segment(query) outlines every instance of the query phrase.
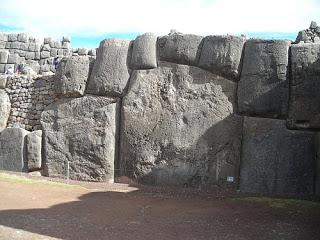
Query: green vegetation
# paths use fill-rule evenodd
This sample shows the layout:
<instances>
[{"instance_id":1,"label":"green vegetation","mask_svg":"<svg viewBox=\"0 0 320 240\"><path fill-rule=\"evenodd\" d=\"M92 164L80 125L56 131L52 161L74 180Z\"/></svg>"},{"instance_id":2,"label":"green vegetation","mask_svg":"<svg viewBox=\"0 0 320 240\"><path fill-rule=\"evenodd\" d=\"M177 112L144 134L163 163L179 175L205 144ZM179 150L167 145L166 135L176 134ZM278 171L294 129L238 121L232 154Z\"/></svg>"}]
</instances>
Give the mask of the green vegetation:
<instances>
[{"instance_id":1,"label":"green vegetation","mask_svg":"<svg viewBox=\"0 0 320 240\"><path fill-rule=\"evenodd\" d=\"M0 181L5 182L17 183L24 184L42 184L54 186L58 187L71 188L83 188L83 187L76 185L70 185L63 183L56 182L38 179L34 179L22 176L14 175L15 174L1 173L0 171Z\"/></svg>"},{"instance_id":2,"label":"green vegetation","mask_svg":"<svg viewBox=\"0 0 320 240\"><path fill-rule=\"evenodd\" d=\"M315 209L320 210L320 202L310 201L306 200L292 199L281 198L261 197L238 197L234 198L231 198L231 201L235 201L251 203L255 203L265 205L272 208L285 209L302 209L300 208L309 209Z\"/></svg>"}]
</instances>

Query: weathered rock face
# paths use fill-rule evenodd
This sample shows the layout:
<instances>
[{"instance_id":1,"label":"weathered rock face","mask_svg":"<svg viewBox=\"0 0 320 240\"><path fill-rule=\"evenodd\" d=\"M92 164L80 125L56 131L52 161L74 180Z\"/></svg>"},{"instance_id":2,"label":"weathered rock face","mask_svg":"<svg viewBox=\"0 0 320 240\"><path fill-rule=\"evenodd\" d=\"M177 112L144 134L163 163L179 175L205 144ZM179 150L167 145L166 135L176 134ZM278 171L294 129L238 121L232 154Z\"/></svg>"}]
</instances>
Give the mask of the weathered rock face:
<instances>
[{"instance_id":1,"label":"weathered rock face","mask_svg":"<svg viewBox=\"0 0 320 240\"><path fill-rule=\"evenodd\" d=\"M157 53L156 46L157 38L154 34L150 33L145 33L145 34L138 36L135 40L133 46L131 61L131 67L134 69L147 69L156 68L157 66L157 56L156 51Z\"/></svg>"},{"instance_id":2,"label":"weathered rock face","mask_svg":"<svg viewBox=\"0 0 320 240\"><path fill-rule=\"evenodd\" d=\"M203 44L200 57L198 66L202 68L206 69L212 72L234 80L238 80L240 72L240 66L242 51L245 40L245 38L241 37L231 36L208 36L203 39Z\"/></svg>"},{"instance_id":3,"label":"weathered rock face","mask_svg":"<svg viewBox=\"0 0 320 240\"><path fill-rule=\"evenodd\" d=\"M93 66L92 72L89 80L86 92L91 94L98 95L114 97L118 97L123 95L125 89L129 78L129 71L127 67L130 63L131 55L129 51L130 46L130 42L126 40L120 40L108 39L101 42L97 53L97 57L95 62Z\"/></svg>"},{"instance_id":4,"label":"weathered rock face","mask_svg":"<svg viewBox=\"0 0 320 240\"><path fill-rule=\"evenodd\" d=\"M7 123L9 115L10 115L11 104L10 101L8 94L2 89L0 89L0 129L2 128L6 128Z\"/></svg>"},{"instance_id":5,"label":"weathered rock face","mask_svg":"<svg viewBox=\"0 0 320 240\"><path fill-rule=\"evenodd\" d=\"M291 73L292 79L290 87L291 92L288 121L288 126L291 128L314 128L320 129L320 53L320 44L300 44L291 46Z\"/></svg>"},{"instance_id":6,"label":"weathered rock face","mask_svg":"<svg viewBox=\"0 0 320 240\"><path fill-rule=\"evenodd\" d=\"M243 127L242 152L241 160L240 185L240 190L244 192L259 193L303 194L313 194L313 189L315 154L314 140L315 134L311 132L286 130L286 125L284 120L245 117Z\"/></svg>"},{"instance_id":7,"label":"weathered rock face","mask_svg":"<svg viewBox=\"0 0 320 240\"><path fill-rule=\"evenodd\" d=\"M157 69L134 71L127 94L123 99L122 112L120 166L124 173L145 183L195 186L206 184L225 184L228 176L237 179L240 156L241 126L241 117L233 115L236 92L236 84L226 79L195 67L162 62Z\"/></svg>"},{"instance_id":8,"label":"weathered rock face","mask_svg":"<svg viewBox=\"0 0 320 240\"><path fill-rule=\"evenodd\" d=\"M28 168L29 171L37 170L41 169L42 163L42 156L41 152L42 146L42 130L37 130L28 134L26 137L27 156Z\"/></svg>"},{"instance_id":9,"label":"weathered rock face","mask_svg":"<svg viewBox=\"0 0 320 240\"><path fill-rule=\"evenodd\" d=\"M41 122L44 133L44 138L45 168L46 174L50 176L65 177L67 172L66 168L68 160L70 163L70 179L97 181L104 181L113 182L114 176L114 167L115 145L117 136L116 131L117 116L116 113L117 103L112 99L104 97L86 95L80 98L61 99L48 106L41 115Z\"/></svg>"},{"instance_id":10,"label":"weathered rock face","mask_svg":"<svg viewBox=\"0 0 320 240\"><path fill-rule=\"evenodd\" d=\"M63 58L60 63L57 69L56 76L56 88L57 94L62 95L66 97L76 97L83 96L85 89L87 80L89 76L89 69L90 61L87 56L73 56L69 58Z\"/></svg>"},{"instance_id":11,"label":"weathered rock face","mask_svg":"<svg viewBox=\"0 0 320 240\"><path fill-rule=\"evenodd\" d=\"M289 84L287 75L288 69L288 56L289 44L287 41L277 40L248 40L245 45L243 66L241 76L238 87L238 104L239 112L248 116L254 116L274 118L283 118L287 115L289 92Z\"/></svg>"},{"instance_id":12,"label":"weathered rock face","mask_svg":"<svg viewBox=\"0 0 320 240\"><path fill-rule=\"evenodd\" d=\"M175 63L191 65L197 65L199 59L201 48L201 42L203 37L191 34L181 34L176 33L169 35L158 38L158 47L159 59L162 61L174 62Z\"/></svg>"},{"instance_id":13,"label":"weathered rock face","mask_svg":"<svg viewBox=\"0 0 320 240\"><path fill-rule=\"evenodd\" d=\"M316 136L316 146L316 172L315 190L315 194L319 196L320 196L320 133L317 133Z\"/></svg>"},{"instance_id":14,"label":"weathered rock face","mask_svg":"<svg viewBox=\"0 0 320 240\"><path fill-rule=\"evenodd\" d=\"M0 89L4 89L6 86L7 78L8 77L4 75L0 75Z\"/></svg>"},{"instance_id":15,"label":"weathered rock face","mask_svg":"<svg viewBox=\"0 0 320 240\"><path fill-rule=\"evenodd\" d=\"M0 133L0 170L16 171L20 172L23 171L27 171L26 145L25 137L29 132L23 129L19 128L5 128Z\"/></svg>"}]
</instances>

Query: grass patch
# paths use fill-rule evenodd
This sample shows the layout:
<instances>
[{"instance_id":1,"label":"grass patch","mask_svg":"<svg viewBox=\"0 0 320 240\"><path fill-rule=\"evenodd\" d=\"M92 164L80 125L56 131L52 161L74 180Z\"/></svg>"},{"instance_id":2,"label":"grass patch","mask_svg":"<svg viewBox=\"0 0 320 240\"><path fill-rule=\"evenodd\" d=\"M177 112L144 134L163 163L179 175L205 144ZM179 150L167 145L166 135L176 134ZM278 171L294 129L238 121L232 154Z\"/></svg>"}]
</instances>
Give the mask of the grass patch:
<instances>
[{"instance_id":1,"label":"grass patch","mask_svg":"<svg viewBox=\"0 0 320 240\"><path fill-rule=\"evenodd\" d=\"M15 183L31 185L36 184L48 185L53 186L67 188L78 188L85 189L81 186L77 185L71 185L63 183L56 182L38 179L32 179L27 177L15 175L13 174L1 173L0 171L0 181L5 182Z\"/></svg>"},{"instance_id":2,"label":"grass patch","mask_svg":"<svg viewBox=\"0 0 320 240\"><path fill-rule=\"evenodd\" d=\"M242 202L251 203L255 203L265 205L271 208L284 209L302 209L300 208L309 209L320 210L320 202L310 201L306 200L292 199L279 198L263 197L237 197L235 198L231 198L231 201Z\"/></svg>"}]
</instances>

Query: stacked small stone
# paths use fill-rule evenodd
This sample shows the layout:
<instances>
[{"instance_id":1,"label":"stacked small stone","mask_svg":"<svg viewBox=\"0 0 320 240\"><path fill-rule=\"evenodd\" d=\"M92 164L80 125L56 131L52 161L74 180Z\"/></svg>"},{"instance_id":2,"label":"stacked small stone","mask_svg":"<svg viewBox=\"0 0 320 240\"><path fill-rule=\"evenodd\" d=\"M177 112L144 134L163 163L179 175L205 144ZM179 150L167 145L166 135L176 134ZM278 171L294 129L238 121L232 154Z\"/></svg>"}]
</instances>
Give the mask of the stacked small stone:
<instances>
[{"instance_id":1,"label":"stacked small stone","mask_svg":"<svg viewBox=\"0 0 320 240\"><path fill-rule=\"evenodd\" d=\"M11 112L8 120L7 127L19 127L28 130L35 130L40 129L40 120L41 114L45 107L54 102L56 97L54 89L54 78L50 76L42 77L37 77L31 78L24 75L18 75L14 76L8 76L6 92L8 93L11 103Z\"/></svg>"},{"instance_id":2,"label":"stacked small stone","mask_svg":"<svg viewBox=\"0 0 320 240\"><path fill-rule=\"evenodd\" d=\"M320 28L315 21L312 21L310 25L309 29L303 30L299 32L297 37L295 43L301 43L299 42L308 43L320 43Z\"/></svg>"},{"instance_id":3,"label":"stacked small stone","mask_svg":"<svg viewBox=\"0 0 320 240\"><path fill-rule=\"evenodd\" d=\"M56 41L49 38L45 38L43 44L38 40L33 37L28 37L28 35L23 33L18 34L14 33L8 34L0 33L0 73L6 73L9 69L13 72L17 71L18 64L23 64L31 67L36 73L55 72L55 67L53 63L53 59L58 56L62 57L65 56L69 56L71 52L71 48L70 39L66 37L63 37L62 41Z\"/></svg>"}]
</instances>

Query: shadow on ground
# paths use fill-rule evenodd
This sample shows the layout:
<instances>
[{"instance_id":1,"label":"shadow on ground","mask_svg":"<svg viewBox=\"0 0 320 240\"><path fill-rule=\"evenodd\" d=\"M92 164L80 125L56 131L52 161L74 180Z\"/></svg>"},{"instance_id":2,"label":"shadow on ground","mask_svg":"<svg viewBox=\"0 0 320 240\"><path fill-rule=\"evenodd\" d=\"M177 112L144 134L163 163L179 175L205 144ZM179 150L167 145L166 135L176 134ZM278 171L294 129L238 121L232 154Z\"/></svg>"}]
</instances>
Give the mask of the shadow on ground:
<instances>
[{"instance_id":1,"label":"shadow on ground","mask_svg":"<svg viewBox=\"0 0 320 240\"><path fill-rule=\"evenodd\" d=\"M244 240L249 239L288 239L292 240L299 239L318 240L320 235L320 209L274 209L259 204L230 200L218 197L197 196L190 194L156 193L140 190L127 193L113 192L85 192L74 196L78 201L65 202L46 208L34 208L41 206L36 197L34 203L30 203L31 195L37 196L41 194L37 190L37 186L29 186L26 199L21 198L19 205L14 207L27 209L5 209L2 200L0 199L0 216L0 225L49 237L74 240L79 239L106 239L110 240L139 239L217 239L221 240L228 239ZM44 198L40 198L42 202L52 198L63 199L63 195L59 196L56 190ZM8 196L11 192L7 194L5 193L3 198L7 200L16 196ZM68 189L68 194L72 190Z\"/></svg>"}]
</instances>

